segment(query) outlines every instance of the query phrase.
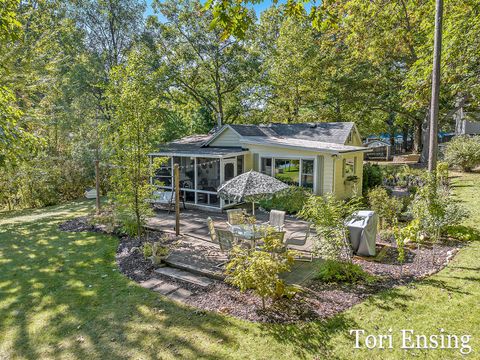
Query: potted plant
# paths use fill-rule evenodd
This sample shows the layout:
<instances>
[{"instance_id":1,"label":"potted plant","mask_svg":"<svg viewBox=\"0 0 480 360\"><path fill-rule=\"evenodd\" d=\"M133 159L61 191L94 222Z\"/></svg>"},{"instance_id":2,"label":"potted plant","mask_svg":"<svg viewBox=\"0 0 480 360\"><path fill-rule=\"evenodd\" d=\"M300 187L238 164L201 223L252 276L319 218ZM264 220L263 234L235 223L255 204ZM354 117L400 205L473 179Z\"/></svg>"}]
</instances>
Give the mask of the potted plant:
<instances>
[{"instance_id":1,"label":"potted plant","mask_svg":"<svg viewBox=\"0 0 480 360\"><path fill-rule=\"evenodd\" d=\"M161 243L152 242L154 243L148 243L144 244L143 249L144 256L146 259L150 259L152 263L152 265L156 266L163 265L164 261L169 254L169 248L160 244Z\"/></svg>"},{"instance_id":2,"label":"potted plant","mask_svg":"<svg viewBox=\"0 0 480 360\"><path fill-rule=\"evenodd\" d=\"M345 180L345 185L352 185L358 183L359 179L358 176L354 175L349 175L351 176L347 176L347 178Z\"/></svg>"}]
</instances>

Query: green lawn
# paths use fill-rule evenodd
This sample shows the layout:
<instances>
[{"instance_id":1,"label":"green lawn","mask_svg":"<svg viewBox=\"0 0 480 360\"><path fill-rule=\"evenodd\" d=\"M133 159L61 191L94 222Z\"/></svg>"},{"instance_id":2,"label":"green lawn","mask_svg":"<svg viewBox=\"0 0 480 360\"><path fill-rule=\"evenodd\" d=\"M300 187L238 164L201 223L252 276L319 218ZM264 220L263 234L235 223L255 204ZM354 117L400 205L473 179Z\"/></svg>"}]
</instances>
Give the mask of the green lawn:
<instances>
[{"instance_id":1,"label":"green lawn","mask_svg":"<svg viewBox=\"0 0 480 360\"><path fill-rule=\"evenodd\" d=\"M1 214L0 222L0 358L25 358L30 359L53 358L98 359L157 358L262 359L327 358L349 359L458 358L462 357L458 350L429 351L379 350L355 350L349 329L364 329L367 333L386 334L390 327L395 333L402 329L413 329L420 334L437 333L441 327L450 333L473 335L470 344L475 351L468 358L480 358L480 241L474 241L461 251L447 269L423 282L380 294L329 321L287 326L253 324L216 314L197 311L177 304L138 286L117 272L114 259L117 238L98 234L82 233L63 233L56 226L67 218L84 214L92 209L92 202L77 202L62 206ZM480 174L455 178L455 190L459 199L465 202L473 214L465 225L480 231Z\"/></svg>"}]
</instances>

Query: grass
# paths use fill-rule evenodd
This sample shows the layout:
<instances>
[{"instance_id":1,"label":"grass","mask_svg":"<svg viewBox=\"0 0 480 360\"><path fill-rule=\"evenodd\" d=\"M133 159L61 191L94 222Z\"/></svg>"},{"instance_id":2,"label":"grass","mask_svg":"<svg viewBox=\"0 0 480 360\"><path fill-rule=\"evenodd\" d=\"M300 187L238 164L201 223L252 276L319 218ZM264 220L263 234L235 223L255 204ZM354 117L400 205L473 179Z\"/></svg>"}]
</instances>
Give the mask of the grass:
<instances>
[{"instance_id":1,"label":"grass","mask_svg":"<svg viewBox=\"0 0 480 360\"><path fill-rule=\"evenodd\" d=\"M88 233L64 233L56 227L67 218L84 214L92 209L93 203L85 201L38 210L29 210L0 214L0 358L41 359L55 358L70 359L128 359L132 358L153 359L203 358L214 359L283 359L310 358L348 359L461 358L459 350L400 350L396 334L402 329L414 329L417 334L434 334L442 328L449 333L473 335L470 344L475 351L467 357L479 359L480 343L480 278L479 273L480 241L472 241L461 251L445 270L415 285L397 288L377 295L330 320L298 325L269 325L253 324L226 316L195 310L175 303L157 294L141 288L117 272L114 257L118 239L107 235ZM480 174L468 174L455 179L455 191L459 200L465 202L472 215L458 231L470 234L470 239L477 240L480 229ZM391 327L394 335L396 350L356 350L349 329L363 329L370 334L386 334Z\"/></svg>"}]
</instances>

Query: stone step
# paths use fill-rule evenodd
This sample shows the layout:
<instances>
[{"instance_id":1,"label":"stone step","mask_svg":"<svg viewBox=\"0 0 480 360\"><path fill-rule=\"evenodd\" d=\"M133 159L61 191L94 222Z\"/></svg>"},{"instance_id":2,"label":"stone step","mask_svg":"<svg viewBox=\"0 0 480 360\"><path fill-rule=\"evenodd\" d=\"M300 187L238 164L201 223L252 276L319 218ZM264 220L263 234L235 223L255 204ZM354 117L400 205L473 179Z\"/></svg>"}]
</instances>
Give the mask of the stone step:
<instances>
[{"instance_id":1,"label":"stone step","mask_svg":"<svg viewBox=\"0 0 480 360\"><path fill-rule=\"evenodd\" d=\"M194 274L212 279L219 280L223 281L225 279L225 275L223 273L221 268L214 267L210 266L198 266L194 264L190 264L182 259L178 259L173 256L169 256L165 261L168 266L182 270Z\"/></svg>"},{"instance_id":2,"label":"stone step","mask_svg":"<svg viewBox=\"0 0 480 360\"><path fill-rule=\"evenodd\" d=\"M188 290L181 288L180 288L175 291L169 294L168 297L174 300L181 302L185 302L187 298L189 298L192 294L192 292Z\"/></svg>"},{"instance_id":3,"label":"stone step","mask_svg":"<svg viewBox=\"0 0 480 360\"><path fill-rule=\"evenodd\" d=\"M180 289L180 287L172 284L170 284L156 278L151 278L147 280L139 283L141 286L160 293L163 295L168 295Z\"/></svg>"},{"instance_id":4,"label":"stone step","mask_svg":"<svg viewBox=\"0 0 480 360\"><path fill-rule=\"evenodd\" d=\"M213 284L213 280L204 276L199 275L191 273L187 271L182 270L170 267L163 267L155 270L156 273L175 279L183 281L202 287L206 287Z\"/></svg>"}]
</instances>

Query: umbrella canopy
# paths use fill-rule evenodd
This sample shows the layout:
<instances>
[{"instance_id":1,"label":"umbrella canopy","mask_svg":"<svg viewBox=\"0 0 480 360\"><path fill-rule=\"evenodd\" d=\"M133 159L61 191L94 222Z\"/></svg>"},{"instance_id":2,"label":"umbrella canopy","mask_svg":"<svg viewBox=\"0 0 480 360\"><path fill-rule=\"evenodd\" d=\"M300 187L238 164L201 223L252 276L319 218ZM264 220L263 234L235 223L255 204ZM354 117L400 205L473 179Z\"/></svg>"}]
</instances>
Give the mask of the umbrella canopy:
<instances>
[{"instance_id":1,"label":"umbrella canopy","mask_svg":"<svg viewBox=\"0 0 480 360\"><path fill-rule=\"evenodd\" d=\"M270 176L251 170L236 177L226 182L218 189L218 193L221 198L239 201L243 199L247 201L254 201L266 197L268 197L289 187L288 185Z\"/></svg>"}]
</instances>

